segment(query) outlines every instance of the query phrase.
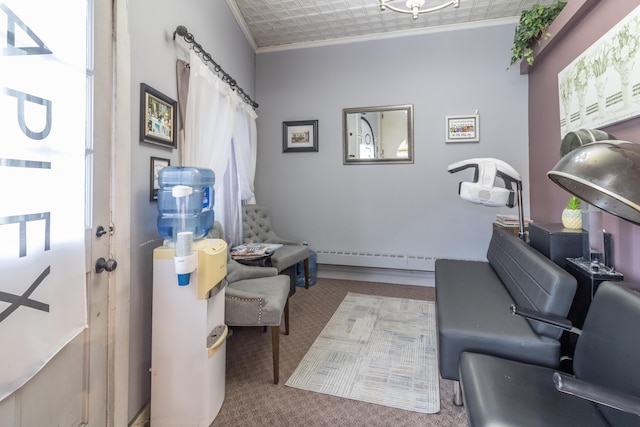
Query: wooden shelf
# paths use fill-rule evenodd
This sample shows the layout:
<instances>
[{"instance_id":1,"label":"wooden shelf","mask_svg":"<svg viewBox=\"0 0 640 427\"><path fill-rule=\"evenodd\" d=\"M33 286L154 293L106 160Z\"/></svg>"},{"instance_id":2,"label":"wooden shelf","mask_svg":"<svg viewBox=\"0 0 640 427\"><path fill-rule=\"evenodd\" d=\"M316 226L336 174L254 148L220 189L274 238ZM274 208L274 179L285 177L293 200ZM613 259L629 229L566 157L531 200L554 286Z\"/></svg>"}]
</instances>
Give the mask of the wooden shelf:
<instances>
[{"instance_id":1,"label":"wooden shelf","mask_svg":"<svg viewBox=\"0 0 640 427\"><path fill-rule=\"evenodd\" d=\"M569 0L564 8L558 16L550 26L547 32L552 35L534 47L534 63L539 60L552 49L555 44L589 12L600 0ZM520 74L528 74L531 67L525 59L520 64Z\"/></svg>"}]
</instances>

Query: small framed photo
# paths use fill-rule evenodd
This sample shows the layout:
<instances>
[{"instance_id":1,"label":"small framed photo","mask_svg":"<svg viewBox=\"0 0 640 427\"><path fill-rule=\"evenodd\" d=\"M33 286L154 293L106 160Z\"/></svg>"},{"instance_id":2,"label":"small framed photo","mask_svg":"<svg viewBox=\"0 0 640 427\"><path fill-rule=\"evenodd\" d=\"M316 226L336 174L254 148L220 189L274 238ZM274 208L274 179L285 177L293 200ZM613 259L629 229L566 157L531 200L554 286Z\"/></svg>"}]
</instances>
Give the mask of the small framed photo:
<instances>
[{"instance_id":1,"label":"small framed photo","mask_svg":"<svg viewBox=\"0 0 640 427\"><path fill-rule=\"evenodd\" d=\"M446 143L455 142L479 142L479 115L468 115L466 116L446 116Z\"/></svg>"},{"instance_id":2,"label":"small framed photo","mask_svg":"<svg viewBox=\"0 0 640 427\"><path fill-rule=\"evenodd\" d=\"M149 86L141 82L140 118L141 116L140 131L140 141L155 144L173 149L177 148L177 102Z\"/></svg>"},{"instance_id":3,"label":"small framed photo","mask_svg":"<svg viewBox=\"0 0 640 427\"><path fill-rule=\"evenodd\" d=\"M308 120L306 121L297 121L283 122L283 152L318 152L318 120Z\"/></svg>"},{"instance_id":4,"label":"small framed photo","mask_svg":"<svg viewBox=\"0 0 640 427\"><path fill-rule=\"evenodd\" d=\"M158 178L160 170L165 167L170 166L170 160L168 159L153 157L151 157L150 164L150 201L157 201L159 188Z\"/></svg>"}]
</instances>

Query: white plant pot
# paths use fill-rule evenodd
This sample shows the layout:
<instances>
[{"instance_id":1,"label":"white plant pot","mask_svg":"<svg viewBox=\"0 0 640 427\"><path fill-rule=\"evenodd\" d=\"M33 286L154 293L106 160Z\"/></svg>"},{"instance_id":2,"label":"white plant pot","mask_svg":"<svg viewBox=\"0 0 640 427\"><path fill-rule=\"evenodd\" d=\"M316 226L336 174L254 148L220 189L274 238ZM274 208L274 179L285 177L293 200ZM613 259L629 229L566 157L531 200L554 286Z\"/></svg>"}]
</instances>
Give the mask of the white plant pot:
<instances>
[{"instance_id":1,"label":"white plant pot","mask_svg":"<svg viewBox=\"0 0 640 427\"><path fill-rule=\"evenodd\" d=\"M565 228L574 229L582 229L582 214L581 210L564 209L562 215L562 223Z\"/></svg>"}]
</instances>

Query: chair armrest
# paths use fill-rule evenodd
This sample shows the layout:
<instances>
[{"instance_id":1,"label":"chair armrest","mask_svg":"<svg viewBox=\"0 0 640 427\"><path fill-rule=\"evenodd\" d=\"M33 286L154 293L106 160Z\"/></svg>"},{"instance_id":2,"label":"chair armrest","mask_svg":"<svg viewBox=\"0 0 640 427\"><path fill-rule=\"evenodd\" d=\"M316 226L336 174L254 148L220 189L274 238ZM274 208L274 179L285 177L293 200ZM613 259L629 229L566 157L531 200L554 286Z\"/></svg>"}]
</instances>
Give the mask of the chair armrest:
<instances>
[{"instance_id":1,"label":"chair armrest","mask_svg":"<svg viewBox=\"0 0 640 427\"><path fill-rule=\"evenodd\" d=\"M571 321L560 316L552 315L543 313L533 310L528 309L512 304L510 308L511 313L525 318L538 321L579 335L581 331L577 328L573 327Z\"/></svg>"},{"instance_id":2,"label":"chair armrest","mask_svg":"<svg viewBox=\"0 0 640 427\"><path fill-rule=\"evenodd\" d=\"M301 246L304 244L301 242L293 240L285 239L279 236L273 236L263 243L266 243L282 244L291 245L296 245Z\"/></svg>"},{"instance_id":3,"label":"chair armrest","mask_svg":"<svg viewBox=\"0 0 640 427\"><path fill-rule=\"evenodd\" d=\"M581 380L563 373L554 372L553 379L555 386L558 391L610 407L618 410L640 416L640 398L636 396L606 387Z\"/></svg>"},{"instance_id":4,"label":"chair armrest","mask_svg":"<svg viewBox=\"0 0 640 427\"><path fill-rule=\"evenodd\" d=\"M227 265L227 279L229 283L232 283L241 280L258 278L275 276L278 275L278 269L271 267L264 267L243 265L232 259L229 259Z\"/></svg>"},{"instance_id":5,"label":"chair armrest","mask_svg":"<svg viewBox=\"0 0 640 427\"><path fill-rule=\"evenodd\" d=\"M263 295L258 294L237 289L227 285L225 296L227 298L233 298L237 299L246 300L264 301Z\"/></svg>"}]
</instances>

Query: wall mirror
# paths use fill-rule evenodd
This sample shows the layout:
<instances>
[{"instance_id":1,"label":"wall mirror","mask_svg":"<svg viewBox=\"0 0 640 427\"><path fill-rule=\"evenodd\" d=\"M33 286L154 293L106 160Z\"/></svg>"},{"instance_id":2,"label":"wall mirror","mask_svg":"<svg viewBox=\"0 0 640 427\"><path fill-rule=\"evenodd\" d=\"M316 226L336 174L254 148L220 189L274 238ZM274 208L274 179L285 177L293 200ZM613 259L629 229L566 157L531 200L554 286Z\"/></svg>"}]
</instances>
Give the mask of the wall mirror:
<instances>
[{"instance_id":1,"label":"wall mirror","mask_svg":"<svg viewBox=\"0 0 640 427\"><path fill-rule=\"evenodd\" d=\"M414 159L413 148L413 104L402 105L350 108L343 109L343 126L344 164L413 163Z\"/></svg>"}]
</instances>

